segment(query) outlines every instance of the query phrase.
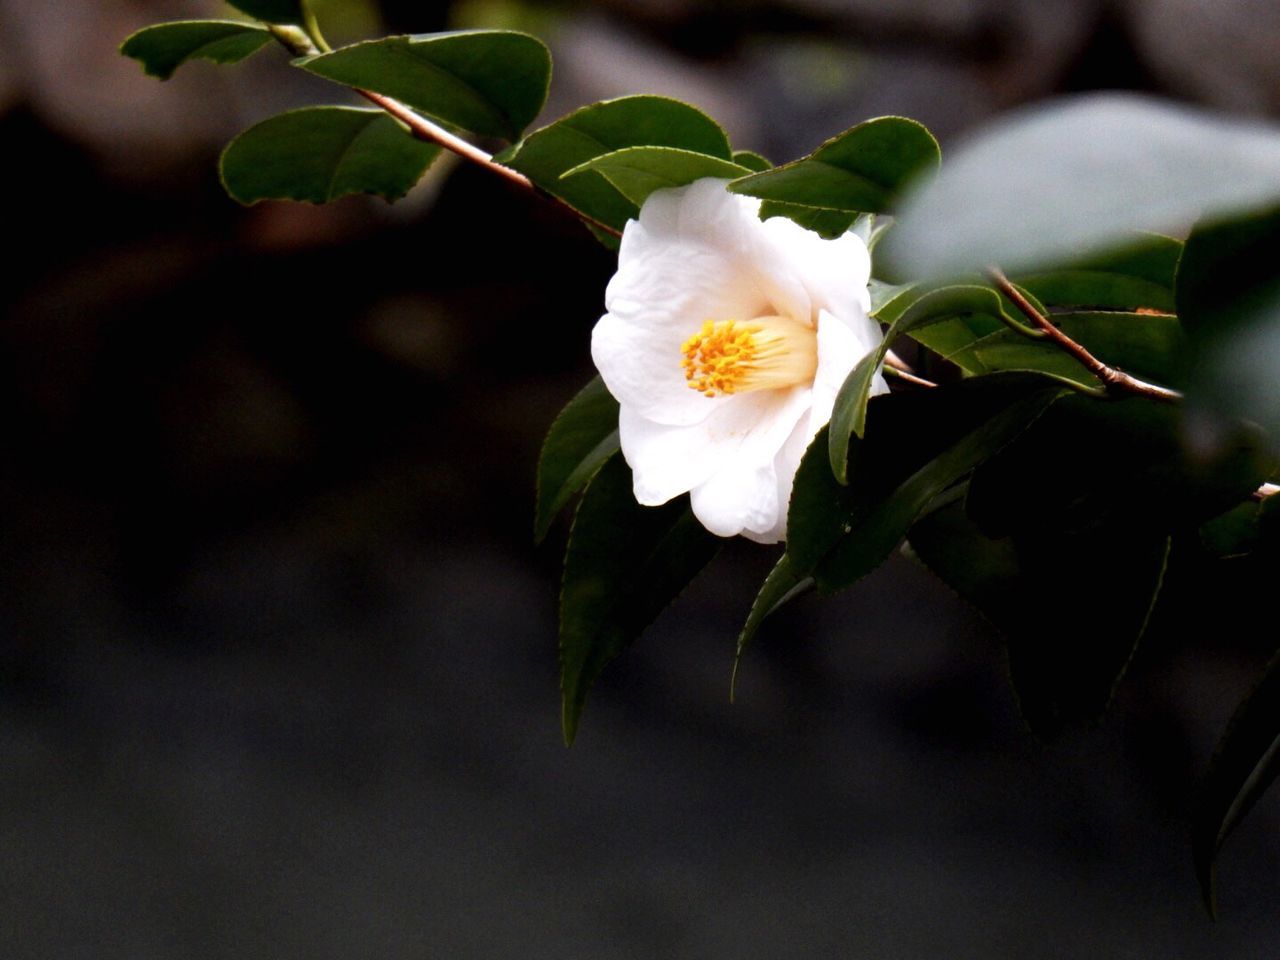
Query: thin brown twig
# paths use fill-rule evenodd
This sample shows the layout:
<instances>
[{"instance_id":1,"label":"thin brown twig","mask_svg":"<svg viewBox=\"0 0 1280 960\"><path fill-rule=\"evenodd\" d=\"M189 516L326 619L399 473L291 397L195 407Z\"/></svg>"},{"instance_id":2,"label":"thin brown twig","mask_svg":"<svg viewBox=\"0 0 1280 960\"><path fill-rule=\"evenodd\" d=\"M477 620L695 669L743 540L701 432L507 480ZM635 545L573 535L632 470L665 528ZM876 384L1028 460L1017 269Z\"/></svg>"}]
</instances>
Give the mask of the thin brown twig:
<instances>
[{"instance_id":1,"label":"thin brown twig","mask_svg":"<svg viewBox=\"0 0 1280 960\"><path fill-rule=\"evenodd\" d=\"M992 266L987 272L1000 291L1041 331L1058 346L1077 360L1098 379L1110 393L1126 393L1166 402L1177 402L1183 398L1180 392L1139 379L1098 359L1089 350L1066 334L1046 317L1017 289L999 268Z\"/></svg>"},{"instance_id":2,"label":"thin brown twig","mask_svg":"<svg viewBox=\"0 0 1280 960\"><path fill-rule=\"evenodd\" d=\"M937 384L916 374L911 366L891 352L886 354L884 362L885 367L891 370L896 377L904 381L918 386L931 388L937 386Z\"/></svg>"}]
</instances>

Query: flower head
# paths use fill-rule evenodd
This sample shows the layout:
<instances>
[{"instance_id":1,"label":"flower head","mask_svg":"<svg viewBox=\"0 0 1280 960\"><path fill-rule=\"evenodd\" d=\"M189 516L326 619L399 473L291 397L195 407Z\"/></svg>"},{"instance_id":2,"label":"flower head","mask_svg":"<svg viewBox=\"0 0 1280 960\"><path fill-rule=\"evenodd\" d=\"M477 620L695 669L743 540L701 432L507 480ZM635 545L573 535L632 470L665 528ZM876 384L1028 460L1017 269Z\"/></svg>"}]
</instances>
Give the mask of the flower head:
<instances>
[{"instance_id":1,"label":"flower head","mask_svg":"<svg viewBox=\"0 0 1280 960\"><path fill-rule=\"evenodd\" d=\"M620 403L619 431L623 455L633 471L635 496L641 504L657 505L690 491L693 513L708 530L722 536L743 535L763 543L784 540L790 492L801 457L817 431L829 420L836 394L851 369L882 340L879 326L868 317L870 257L864 242L852 233L828 241L786 219L759 220L759 201L727 192L724 179L703 179L685 187L655 191L623 232L617 271L606 290L606 313L593 328L592 357L609 390ZM888 389L877 374L873 394Z\"/></svg>"}]
</instances>

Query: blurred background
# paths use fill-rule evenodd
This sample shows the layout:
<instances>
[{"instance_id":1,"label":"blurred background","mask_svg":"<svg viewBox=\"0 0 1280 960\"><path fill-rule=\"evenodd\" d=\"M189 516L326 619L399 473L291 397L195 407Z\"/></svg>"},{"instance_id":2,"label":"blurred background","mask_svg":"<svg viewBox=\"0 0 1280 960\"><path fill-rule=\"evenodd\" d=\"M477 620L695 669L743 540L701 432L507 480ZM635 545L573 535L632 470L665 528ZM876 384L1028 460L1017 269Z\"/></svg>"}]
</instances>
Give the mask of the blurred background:
<instances>
[{"instance_id":1,"label":"blurred background","mask_svg":"<svg viewBox=\"0 0 1280 960\"><path fill-rule=\"evenodd\" d=\"M0 954L15 958L732 958L1265 957L1280 939L1280 796L1267 796L1221 859L1223 922L1210 924L1199 905L1183 817L1215 739L1266 656L1265 644L1241 642L1226 611L1210 637L1159 631L1142 650L1107 722L1048 750L1023 733L993 632L931 577L902 556L834 601L800 603L771 622L748 657L736 707L726 702L733 640L773 554L734 543L597 686L573 750L559 742L554 605L564 524L542 548L531 545L533 475L540 440L555 413L592 374L587 348L613 258L563 214L483 174L441 161L406 201L238 207L218 187L215 157L228 138L265 115L336 96L270 48L236 69L195 62L161 85L116 53L127 33L158 20L229 13L214 0L0 0L0 123L7 187L0 386L9 424L0 476ZM1067 90L1135 88L1255 116L1280 112L1280 6L1272 0L635 0L551 3L317 1L331 40L467 26L516 26L546 39L557 61L547 121L591 100L643 91L682 96L724 122L736 145L787 161L861 119L892 112L920 118L948 145L999 110Z\"/></svg>"}]
</instances>

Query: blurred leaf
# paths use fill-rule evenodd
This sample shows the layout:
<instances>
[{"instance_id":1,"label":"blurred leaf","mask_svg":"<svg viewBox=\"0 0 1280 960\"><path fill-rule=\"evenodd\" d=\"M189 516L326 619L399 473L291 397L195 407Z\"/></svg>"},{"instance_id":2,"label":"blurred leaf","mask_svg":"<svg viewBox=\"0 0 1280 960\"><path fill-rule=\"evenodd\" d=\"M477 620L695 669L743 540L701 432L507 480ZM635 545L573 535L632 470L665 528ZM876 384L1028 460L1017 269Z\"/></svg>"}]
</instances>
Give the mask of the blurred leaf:
<instances>
[{"instance_id":1,"label":"blurred leaf","mask_svg":"<svg viewBox=\"0 0 1280 960\"><path fill-rule=\"evenodd\" d=\"M1211 459L1191 455L1181 444L1181 411L1175 406L1141 398L1104 401L1072 395L1060 401L1030 429L976 471L966 500L970 514L990 537L1050 530L1086 528L1104 515L1165 530L1195 527L1248 497L1275 467L1275 461L1243 437Z\"/></svg>"},{"instance_id":2,"label":"blurred leaf","mask_svg":"<svg viewBox=\"0 0 1280 960\"><path fill-rule=\"evenodd\" d=\"M1260 546L1263 540L1262 504L1250 499L1203 523L1200 528L1200 544L1209 555L1215 558L1228 558L1246 555Z\"/></svg>"},{"instance_id":3,"label":"blurred leaf","mask_svg":"<svg viewBox=\"0 0 1280 960\"><path fill-rule=\"evenodd\" d=\"M1045 530L1015 538L989 539L967 515L958 501L923 518L909 533L911 552L985 616L1006 637L1011 677L1024 719L1037 736L1051 741L1070 724L1096 719L1105 710L1143 632L1162 581L1168 550L1168 535L1145 527L1100 518L1092 526L1075 531Z\"/></svg>"},{"instance_id":4,"label":"blurred leaf","mask_svg":"<svg viewBox=\"0 0 1280 960\"><path fill-rule=\"evenodd\" d=\"M1213 424L1214 417L1242 420L1258 424L1269 436L1272 448L1280 454L1280 269L1277 265L1277 252L1280 248L1280 208L1232 220L1201 224L1189 236L1177 276L1177 306L1190 339L1195 359L1187 401L1206 433L1212 433L1207 445L1218 444L1223 429Z\"/></svg>"},{"instance_id":5,"label":"blurred leaf","mask_svg":"<svg viewBox=\"0 0 1280 960\"><path fill-rule=\"evenodd\" d=\"M1192 841L1197 874L1208 910L1216 918L1215 859L1226 839L1280 773L1280 658L1279 654L1271 661L1259 682L1238 708L1216 748L1192 815Z\"/></svg>"},{"instance_id":6,"label":"blurred leaf","mask_svg":"<svg viewBox=\"0 0 1280 960\"><path fill-rule=\"evenodd\" d=\"M369 193L395 201L413 186L439 152L439 148L414 139L403 126L381 111L342 107L309 107L277 115L246 130L230 143L221 156L221 178L228 193L239 202L249 205L265 199L287 199L323 203L351 193Z\"/></svg>"},{"instance_id":7,"label":"blurred leaf","mask_svg":"<svg viewBox=\"0 0 1280 960\"><path fill-rule=\"evenodd\" d=\"M192 59L204 59L220 64L231 64L246 58L271 41L272 36L265 28L240 21L216 20L194 20L159 24L139 30L127 38L121 46L120 53L141 62L145 73L163 80L169 78L179 66Z\"/></svg>"},{"instance_id":8,"label":"blurred leaf","mask_svg":"<svg viewBox=\"0 0 1280 960\"><path fill-rule=\"evenodd\" d=\"M1173 291L1175 275L1182 250L1182 242L1155 234L1145 234L1110 252L1081 259L1051 270L1019 275L1015 278L1020 286L1051 306L1102 310L1175 312Z\"/></svg>"},{"instance_id":9,"label":"blurred leaf","mask_svg":"<svg viewBox=\"0 0 1280 960\"><path fill-rule=\"evenodd\" d=\"M228 3L254 18L268 23L283 24L301 24L303 20L303 13L300 0L227 0Z\"/></svg>"},{"instance_id":10,"label":"blurred leaf","mask_svg":"<svg viewBox=\"0 0 1280 960\"><path fill-rule=\"evenodd\" d=\"M565 172L598 157L632 146L668 146L729 160L731 153L726 135L716 122L691 106L675 100L654 96L634 96L596 103L580 109L528 135L524 140L494 158L526 175L542 189L562 199L576 209L619 230L638 214L638 206L601 177L589 172L564 178Z\"/></svg>"},{"instance_id":11,"label":"blurred leaf","mask_svg":"<svg viewBox=\"0 0 1280 960\"><path fill-rule=\"evenodd\" d=\"M813 579L797 574L785 553L777 562L759 590L737 641L731 683L731 701L734 697L738 670L744 652L765 619L778 609L813 585Z\"/></svg>"},{"instance_id":12,"label":"blurred leaf","mask_svg":"<svg viewBox=\"0 0 1280 960\"><path fill-rule=\"evenodd\" d=\"M831 470L839 483L847 481L848 445L851 434L862 436L865 430L869 390L889 348L895 338L947 320L991 316L1003 312L1001 295L991 288L970 285L946 287L927 291L917 296L912 292L892 300L879 309L878 320L891 324L878 347L862 358L847 377L837 396L830 421L829 450Z\"/></svg>"},{"instance_id":13,"label":"blurred leaf","mask_svg":"<svg viewBox=\"0 0 1280 960\"><path fill-rule=\"evenodd\" d=\"M734 183L730 189L735 192L784 203L855 212L881 212L886 210L906 182L936 169L940 161L940 152L936 141L924 126L915 121L899 117L882 117L864 122L830 139L809 156L767 171L748 176Z\"/></svg>"},{"instance_id":14,"label":"blurred leaf","mask_svg":"<svg viewBox=\"0 0 1280 960\"><path fill-rule=\"evenodd\" d=\"M327 53L294 61L304 69L341 84L390 96L438 120L479 134L515 140L541 110L547 95L552 62L547 48L534 37L512 31L461 31L414 36L399 36L359 43Z\"/></svg>"},{"instance_id":15,"label":"blurred leaf","mask_svg":"<svg viewBox=\"0 0 1280 960\"><path fill-rule=\"evenodd\" d=\"M1209 112L1127 94L1092 94L1023 110L992 124L950 155L944 171L930 184L920 187L904 200L899 221L881 252L899 277L939 278L984 269L995 262L1012 275L1123 244L1133 230L1178 231L1203 214L1244 210L1280 199L1280 132L1271 126L1227 119Z\"/></svg>"},{"instance_id":16,"label":"blurred leaf","mask_svg":"<svg viewBox=\"0 0 1280 960\"><path fill-rule=\"evenodd\" d=\"M567 745L574 740L588 691L603 669L674 599L718 551L720 540L705 530L690 511L685 497L657 508L638 505L633 494L631 472L619 454L607 461L589 484L577 510L566 553L560 607L560 653L563 732Z\"/></svg>"},{"instance_id":17,"label":"blurred leaf","mask_svg":"<svg viewBox=\"0 0 1280 960\"><path fill-rule=\"evenodd\" d=\"M1179 386L1186 380L1186 342L1177 316L1110 312L1080 312L1053 315L1053 320L1065 333L1100 359L1129 373L1169 386ZM1029 339L1013 330L1001 329L969 344L968 354L987 370L1026 370L1055 375L1092 387L1099 387L1099 381L1077 360L1049 341Z\"/></svg>"},{"instance_id":18,"label":"blurred leaf","mask_svg":"<svg viewBox=\"0 0 1280 960\"><path fill-rule=\"evenodd\" d=\"M1060 390L1035 377L999 374L917 392L884 395L871 399L865 436L850 443L847 487L836 482L826 456L827 437L820 432L802 461L796 477L788 518L787 554L797 575L814 575L820 590L832 591L849 585L876 567L893 550L932 501L1028 427L1055 400Z\"/></svg>"},{"instance_id":19,"label":"blurred leaf","mask_svg":"<svg viewBox=\"0 0 1280 960\"><path fill-rule=\"evenodd\" d=\"M599 173L632 203L641 206L649 194L658 189L683 186L705 177L734 178L740 176L746 169L728 160L683 149L654 146L637 146L620 149L594 158L568 170L562 177L570 178L589 171Z\"/></svg>"},{"instance_id":20,"label":"blurred leaf","mask_svg":"<svg viewBox=\"0 0 1280 960\"><path fill-rule=\"evenodd\" d=\"M772 169L772 163L760 154L753 151L742 150L733 152L731 159L737 164L755 172L760 172Z\"/></svg>"},{"instance_id":21,"label":"blurred leaf","mask_svg":"<svg viewBox=\"0 0 1280 960\"><path fill-rule=\"evenodd\" d=\"M552 424L543 446L538 464L535 524L535 540L540 541L545 537L555 516L590 479L605 461L619 449L618 428L618 403L609 393L598 375L570 401Z\"/></svg>"},{"instance_id":22,"label":"blurred leaf","mask_svg":"<svg viewBox=\"0 0 1280 960\"><path fill-rule=\"evenodd\" d=\"M781 216L791 220L804 228L812 231L827 239L831 239L842 235L850 229L859 215L855 212L824 209L774 201L762 201L759 216L762 221Z\"/></svg>"}]
</instances>

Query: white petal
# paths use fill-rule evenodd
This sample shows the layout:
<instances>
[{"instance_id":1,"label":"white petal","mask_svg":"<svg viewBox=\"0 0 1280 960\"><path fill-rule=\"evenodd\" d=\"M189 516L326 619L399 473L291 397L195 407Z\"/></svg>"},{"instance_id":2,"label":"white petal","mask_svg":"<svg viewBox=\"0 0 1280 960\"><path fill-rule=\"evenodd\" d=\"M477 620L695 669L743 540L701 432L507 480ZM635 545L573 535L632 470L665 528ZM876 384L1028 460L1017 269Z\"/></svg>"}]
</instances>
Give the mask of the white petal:
<instances>
[{"instance_id":1,"label":"white petal","mask_svg":"<svg viewBox=\"0 0 1280 960\"><path fill-rule=\"evenodd\" d=\"M809 390L804 386L784 391L763 391L726 397L719 408L700 423L685 426L660 424L647 419L627 404L622 405L619 420L621 449L633 472L635 494L638 501L649 506L664 503L702 483L719 470L747 471L771 463L784 442L809 408Z\"/></svg>"},{"instance_id":2,"label":"white petal","mask_svg":"<svg viewBox=\"0 0 1280 960\"><path fill-rule=\"evenodd\" d=\"M847 322L870 311L870 298L867 286L870 274L870 256L862 239L851 232L829 241L785 218L775 217L763 223L764 233L774 251L775 270L785 271L795 276L808 292L814 313L824 308Z\"/></svg>"},{"instance_id":3,"label":"white petal","mask_svg":"<svg viewBox=\"0 0 1280 960\"><path fill-rule=\"evenodd\" d=\"M862 358L879 344L882 338L878 324L863 315L858 326L862 327L862 336L828 312L821 311L818 323L818 367L814 383L810 425L814 434L829 421L836 396L848 375ZM877 371L872 381L871 395L887 392L888 388L881 373Z\"/></svg>"},{"instance_id":4,"label":"white petal","mask_svg":"<svg viewBox=\"0 0 1280 960\"><path fill-rule=\"evenodd\" d=\"M716 535L728 537L749 531L758 534L769 532L777 526L779 518L778 485L774 468L771 462L753 469L739 469L734 466L721 470L691 492L691 503L694 514L705 527Z\"/></svg>"}]
</instances>

